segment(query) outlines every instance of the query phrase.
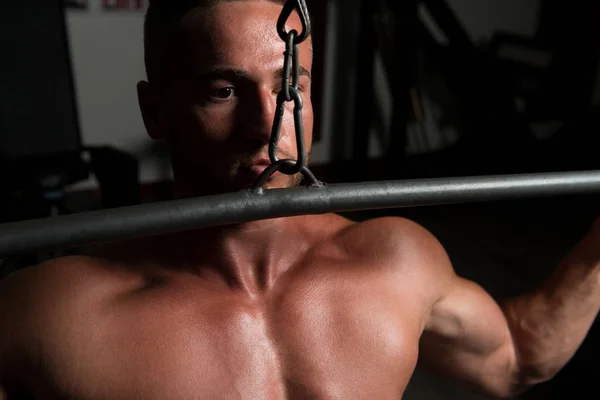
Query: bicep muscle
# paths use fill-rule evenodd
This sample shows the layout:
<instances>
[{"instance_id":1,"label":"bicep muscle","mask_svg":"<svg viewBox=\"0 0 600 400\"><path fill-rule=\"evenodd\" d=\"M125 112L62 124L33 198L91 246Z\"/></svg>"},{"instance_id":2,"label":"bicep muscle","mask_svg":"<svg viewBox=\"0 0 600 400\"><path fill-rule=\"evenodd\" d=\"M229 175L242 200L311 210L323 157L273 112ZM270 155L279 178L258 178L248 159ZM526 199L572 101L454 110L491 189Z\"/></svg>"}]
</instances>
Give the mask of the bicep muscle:
<instances>
[{"instance_id":1,"label":"bicep muscle","mask_svg":"<svg viewBox=\"0 0 600 400\"><path fill-rule=\"evenodd\" d=\"M509 328L503 312L500 307L485 290L475 283L455 276L454 283L448 291L433 308L422 336L420 348L422 358L430 367L443 375L462 381L489 394L504 395L513 391L516 356Z\"/></svg>"}]
</instances>

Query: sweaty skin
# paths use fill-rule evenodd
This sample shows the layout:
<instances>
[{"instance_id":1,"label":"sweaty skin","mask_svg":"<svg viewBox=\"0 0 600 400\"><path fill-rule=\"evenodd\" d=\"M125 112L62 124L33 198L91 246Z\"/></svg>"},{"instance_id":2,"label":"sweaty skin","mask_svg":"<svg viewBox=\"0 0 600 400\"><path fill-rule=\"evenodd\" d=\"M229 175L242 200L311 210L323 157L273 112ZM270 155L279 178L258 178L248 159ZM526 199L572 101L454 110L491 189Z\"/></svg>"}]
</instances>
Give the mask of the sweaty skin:
<instances>
[{"instance_id":1,"label":"sweaty skin","mask_svg":"<svg viewBox=\"0 0 600 400\"><path fill-rule=\"evenodd\" d=\"M417 361L419 336L434 300L426 289L428 279L417 277L422 266L414 265L410 242L391 241L389 235L398 230L398 224L407 224L407 229L416 229L407 222L381 220L358 226L334 215L321 217L303 217L272 221L273 226L258 228L278 231L267 245L269 258L258 264L240 264L234 255L231 260L242 272L221 273L212 254L189 265L183 251L210 253L215 247L198 243L193 249L174 247L169 237L153 243L128 244L123 252L113 250L111 258L74 257L51 262L11 277L11 299L19 310L10 314L20 322L11 335L15 355L22 363L13 380L42 399L400 399Z\"/></svg>"},{"instance_id":2,"label":"sweaty skin","mask_svg":"<svg viewBox=\"0 0 600 400\"><path fill-rule=\"evenodd\" d=\"M17 272L0 282L0 400L25 398L94 400L169 399L305 399L400 400L419 358L437 371L485 394L501 397L510 396L551 378L576 351L600 306L600 222L540 289L501 306L476 284L456 276L442 246L427 230L403 218L384 218L356 224L334 214L275 219L95 247L91 254L61 258ZM253 182L267 153L284 47L274 28L282 6L270 2L249 0L217 4L200 15L192 10L184 18L176 46L168 54L170 75L138 84L140 105L149 136L167 141L172 154L176 197L212 194L243 188ZM312 109L310 101L311 50L308 40L300 46L300 61L306 72L301 79L307 147L312 141ZM292 112L285 112L280 143L280 157L296 157ZM298 178L275 174L266 188L291 187ZM288 27L302 29L295 14Z\"/></svg>"}]
</instances>

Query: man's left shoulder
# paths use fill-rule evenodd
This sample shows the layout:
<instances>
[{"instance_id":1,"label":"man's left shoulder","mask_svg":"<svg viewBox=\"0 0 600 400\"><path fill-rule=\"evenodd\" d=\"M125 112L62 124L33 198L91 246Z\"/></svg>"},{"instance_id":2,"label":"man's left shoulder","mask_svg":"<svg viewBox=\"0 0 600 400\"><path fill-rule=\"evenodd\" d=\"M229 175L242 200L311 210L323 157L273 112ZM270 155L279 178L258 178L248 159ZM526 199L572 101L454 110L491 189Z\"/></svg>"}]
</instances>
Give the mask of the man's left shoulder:
<instances>
[{"instance_id":1,"label":"man's left shoulder","mask_svg":"<svg viewBox=\"0 0 600 400\"><path fill-rule=\"evenodd\" d=\"M431 232L421 225L408 219L400 217L383 217L353 224L348 226L339 232L335 239L338 248L341 248L348 257L361 262L365 265L379 265L392 271L407 270L423 272L422 277L428 279L441 274L445 275L453 272L449 258L443 246Z\"/></svg>"},{"instance_id":2,"label":"man's left shoulder","mask_svg":"<svg viewBox=\"0 0 600 400\"><path fill-rule=\"evenodd\" d=\"M359 251L364 251L370 254L377 251L377 254L393 256L394 255L405 255L408 253L426 251L438 243L435 237L425 228L419 224L408 219L400 217L381 217L350 225L338 233L338 240L350 246L350 248Z\"/></svg>"}]
</instances>

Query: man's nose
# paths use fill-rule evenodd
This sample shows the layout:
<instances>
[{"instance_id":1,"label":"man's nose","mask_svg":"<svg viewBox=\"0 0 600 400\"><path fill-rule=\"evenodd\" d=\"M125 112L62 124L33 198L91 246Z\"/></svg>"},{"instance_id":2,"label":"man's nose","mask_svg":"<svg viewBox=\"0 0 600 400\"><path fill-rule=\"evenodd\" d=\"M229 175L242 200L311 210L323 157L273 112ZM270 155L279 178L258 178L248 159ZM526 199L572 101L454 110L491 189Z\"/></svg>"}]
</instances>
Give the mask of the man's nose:
<instances>
[{"instance_id":1,"label":"man's nose","mask_svg":"<svg viewBox=\"0 0 600 400\"><path fill-rule=\"evenodd\" d=\"M267 144L270 138L276 110L276 100L277 94L267 89L259 88L249 101L247 120L248 122L246 131L248 136L250 139L259 141L263 144Z\"/></svg>"}]
</instances>

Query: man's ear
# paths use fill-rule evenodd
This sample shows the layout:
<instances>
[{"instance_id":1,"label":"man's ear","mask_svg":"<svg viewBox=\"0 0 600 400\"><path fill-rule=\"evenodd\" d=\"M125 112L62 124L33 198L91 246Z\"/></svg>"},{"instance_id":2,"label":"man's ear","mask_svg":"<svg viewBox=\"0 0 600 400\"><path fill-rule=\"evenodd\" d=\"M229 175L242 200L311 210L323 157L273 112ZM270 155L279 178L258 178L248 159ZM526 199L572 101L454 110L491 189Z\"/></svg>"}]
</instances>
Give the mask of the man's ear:
<instances>
[{"instance_id":1,"label":"man's ear","mask_svg":"<svg viewBox=\"0 0 600 400\"><path fill-rule=\"evenodd\" d=\"M150 83L146 81L140 81L137 85L138 101L142 116L147 132L152 139L159 140L165 138L165 129L157 95L152 89Z\"/></svg>"}]
</instances>

